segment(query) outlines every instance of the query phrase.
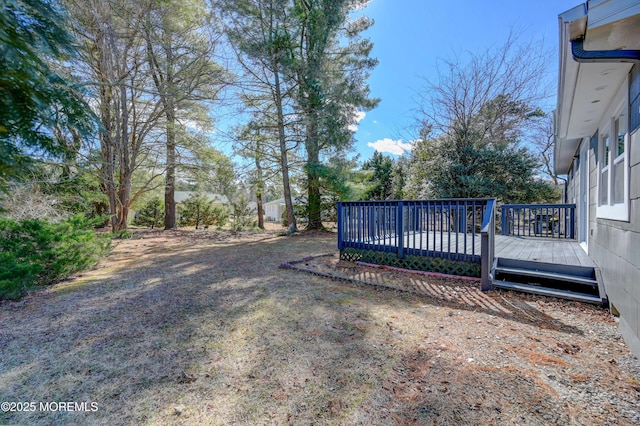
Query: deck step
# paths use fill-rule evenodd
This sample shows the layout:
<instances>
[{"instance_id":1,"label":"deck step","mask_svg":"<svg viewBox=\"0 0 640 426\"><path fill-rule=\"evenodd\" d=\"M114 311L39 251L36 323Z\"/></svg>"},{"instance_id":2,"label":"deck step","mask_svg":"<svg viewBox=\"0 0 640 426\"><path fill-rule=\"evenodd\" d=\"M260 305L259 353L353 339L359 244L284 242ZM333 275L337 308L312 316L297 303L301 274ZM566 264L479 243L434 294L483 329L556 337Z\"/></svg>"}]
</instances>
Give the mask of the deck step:
<instances>
[{"instance_id":1,"label":"deck step","mask_svg":"<svg viewBox=\"0 0 640 426\"><path fill-rule=\"evenodd\" d=\"M566 290L555 289L547 287L503 281L494 281L493 285L496 287L516 291L529 293L546 296L560 298L601 305L604 303L603 299L599 296L591 294L575 292Z\"/></svg>"},{"instance_id":2,"label":"deck step","mask_svg":"<svg viewBox=\"0 0 640 426\"><path fill-rule=\"evenodd\" d=\"M606 304L606 296L599 278L599 272L596 267L573 265L565 265L505 258L495 258L492 273L492 282L495 287L541 295L580 301L602 305Z\"/></svg>"},{"instance_id":3,"label":"deck step","mask_svg":"<svg viewBox=\"0 0 640 426\"><path fill-rule=\"evenodd\" d=\"M595 277L587 277L564 273L546 271L542 270L497 266L495 269L495 274L505 274L531 277L536 278L540 278L557 281L570 282L589 286L595 289L598 287L598 283Z\"/></svg>"}]
</instances>

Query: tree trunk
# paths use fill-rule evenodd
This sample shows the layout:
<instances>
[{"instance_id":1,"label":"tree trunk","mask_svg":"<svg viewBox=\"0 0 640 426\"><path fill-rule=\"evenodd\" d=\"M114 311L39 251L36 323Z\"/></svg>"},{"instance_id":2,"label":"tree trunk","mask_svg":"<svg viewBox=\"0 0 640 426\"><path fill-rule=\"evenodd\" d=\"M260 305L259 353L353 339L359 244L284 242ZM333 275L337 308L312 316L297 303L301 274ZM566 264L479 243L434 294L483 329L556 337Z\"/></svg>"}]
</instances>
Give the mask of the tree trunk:
<instances>
[{"instance_id":1,"label":"tree trunk","mask_svg":"<svg viewBox=\"0 0 640 426\"><path fill-rule=\"evenodd\" d=\"M323 229L321 214L322 210L321 203L320 180L319 171L320 164L319 157L319 146L317 126L317 122L313 113L310 113L307 125L306 145L307 155L307 162L306 166L308 191L308 220L307 229L312 230Z\"/></svg>"},{"instance_id":2,"label":"tree trunk","mask_svg":"<svg viewBox=\"0 0 640 426\"><path fill-rule=\"evenodd\" d=\"M130 205L130 199L132 178L133 168L131 154L129 147L129 112L127 90L126 86L120 84L120 107L119 111L120 119L120 128L118 132L119 139L119 145L121 154L120 158L121 168L120 189L119 193L117 218L118 226L117 230L125 230L127 227L127 217Z\"/></svg>"},{"instance_id":3,"label":"tree trunk","mask_svg":"<svg viewBox=\"0 0 640 426\"><path fill-rule=\"evenodd\" d=\"M165 202L165 230L176 229L175 182L176 156L175 115L170 101L168 107L166 114L167 121L166 138L166 161L165 194L164 198Z\"/></svg>"},{"instance_id":4,"label":"tree trunk","mask_svg":"<svg viewBox=\"0 0 640 426\"><path fill-rule=\"evenodd\" d=\"M280 84L280 80L278 68L274 66L275 85L275 101L277 112L278 133L280 152L280 158L283 180L283 189L288 225L287 234L298 232L292 202L287 155L286 138L284 120L284 114L282 104L282 96Z\"/></svg>"},{"instance_id":5,"label":"tree trunk","mask_svg":"<svg viewBox=\"0 0 640 426\"><path fill-rule=\"evenodd\" d=\"M258 139L255 161L257 177L256 194L257 207L258 223L258 227L263 230L265 229L264 222L264 216L263 201L262 197L264 184L263 183L263 176L261 163L260 158L260 149L261 149L259 140Z\"/></svg>"}]
</instances>

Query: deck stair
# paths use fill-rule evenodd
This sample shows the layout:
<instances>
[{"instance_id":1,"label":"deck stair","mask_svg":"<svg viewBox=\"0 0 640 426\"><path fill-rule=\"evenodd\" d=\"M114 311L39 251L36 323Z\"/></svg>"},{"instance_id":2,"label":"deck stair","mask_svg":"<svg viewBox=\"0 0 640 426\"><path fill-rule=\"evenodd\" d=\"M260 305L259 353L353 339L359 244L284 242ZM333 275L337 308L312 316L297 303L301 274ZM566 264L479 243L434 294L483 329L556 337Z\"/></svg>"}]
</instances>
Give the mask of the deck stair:
<instances>
[{"instance_id":1,"label":"deck stair","mask_svg":"<svg viewBox=\"0 0 640 426\"><path fill-rule=\"evenodd\" d=\"M492 280L494 287L546 296L562 298L600 305L605 305L607 302L604 290L602 286L598 268L589 266L565 265L533 261L504 258L496 258L492 270Z\"/></svg>"}]
</instances>

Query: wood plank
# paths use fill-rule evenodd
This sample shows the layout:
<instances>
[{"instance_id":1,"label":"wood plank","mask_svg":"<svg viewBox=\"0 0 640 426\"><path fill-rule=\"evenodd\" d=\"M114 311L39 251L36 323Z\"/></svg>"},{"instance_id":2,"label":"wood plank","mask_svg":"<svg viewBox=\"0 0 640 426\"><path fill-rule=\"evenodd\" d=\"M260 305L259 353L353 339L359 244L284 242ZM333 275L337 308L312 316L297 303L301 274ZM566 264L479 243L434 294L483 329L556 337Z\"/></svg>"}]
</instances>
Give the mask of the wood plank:
<instances>
[{"instance_id":1,"label":"wood plank","mask_svg":"<svg viewBox=\"0 0 640 426\"><path fill-rule=\"evenodd\" d=\"M598 286L596 279L592 278L569 274L536 270L531 270L523 268L497 267L495 272L498 273L541 278L572 282L580 284L592 286L594 288Z\"/></svg>"},{"instance_id":2,"label":"wood plank","mask_svg":"<svg viewBox=\"0 0 640 426\"><path fill-rule=\"evenodd\" d=\"M527 241L522 237L512 237L508 236L496 235L496 256L499 257L522 258L527 247L528 246L522 242Z\"/></svg>"},{"instance_id":3,"label":"wood plank","mask_svg":"<svg viewBox=\"0 0 640 426\"><path fill-rule=\"evenodd\" d=\"M527 260L565 265L574 265L594 267L594 263L587 255L578 242L571 240L495 235L495 257L521 260ZM440 233L431 231L410 233L404 235L405 248L413 249L439 251L448 249L450 237L452 251L456 253L456 235L458 239L457 253L471 255L480 255L481 243L479 234L475 234L475 240L471 234L444 233L441 240ZM387 235L381 238L361 242L364 247L373 244L394 247L397 243L395 235ZM346 240L347 246L354 246ZM464 244L466 239L466 251ZM475 253L472 252L475 245ZM434 237L436 244L434 248Z\"/></svg>"},{"instance_id":4,"label":"wood plank","mask_svg":"<svg viewBox=\"0 0 640 426\"><path fill-rule=\"evenodd\" d=\"M556 297L590 303L601 305L603 301L599 296L583 293L574 292L530 285L503 281L494 283L494 286L501 288L523 292L547 296Z\"/></svg>"},{"instance_id":5,"label":"wood plank","mask_svg":"<svg viewBox=\"0 0 640 426\"><path fill-rule=\"evenodd\" d=\"M495 252L497 257L521 260L527 260L536 261L566 265L595 266L593 262L584 251L577 241L572 240L552 239L529 237L506 236L496 235L496 248Z\"/></svg>"}]
</instances>

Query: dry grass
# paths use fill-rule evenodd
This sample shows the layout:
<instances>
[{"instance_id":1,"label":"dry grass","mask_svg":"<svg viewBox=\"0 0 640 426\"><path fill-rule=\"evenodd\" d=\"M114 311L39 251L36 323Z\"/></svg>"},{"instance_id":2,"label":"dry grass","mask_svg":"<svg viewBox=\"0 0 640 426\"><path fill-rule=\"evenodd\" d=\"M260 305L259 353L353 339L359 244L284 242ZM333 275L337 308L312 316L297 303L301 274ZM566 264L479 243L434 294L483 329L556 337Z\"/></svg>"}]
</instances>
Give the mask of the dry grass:
<instances>
[{"instance_id":1,"label":"dry grass","mask_svg":"<svg viewBox=\"0 0 640 426\"><path fill-rule=\"evenodd\" d=\"M0 393L4 401L97 401L98 412L40 412L0 414L0 424L520 424L632 424L640 399L638 361L629 354L610 315L596 307L496 292L484 294L475 290L472 283L398 274L394 282L411 282L427 290L419 295L342 282L277 268L284 261L335 251L335 236L321 232L291 237L203 232L153 232L138 233L138 238L120 242L112 254L98 269L15 303L0 304ZM375 270L359 269L352 272L376 281L382 279ZM598 401L588 389L599 389Z\"/></svg>"}]
</instances>

